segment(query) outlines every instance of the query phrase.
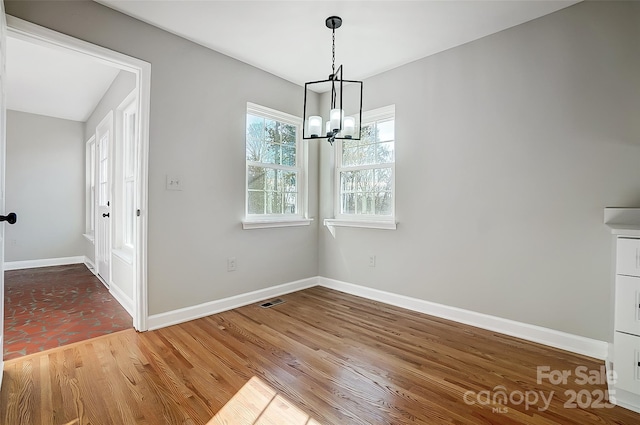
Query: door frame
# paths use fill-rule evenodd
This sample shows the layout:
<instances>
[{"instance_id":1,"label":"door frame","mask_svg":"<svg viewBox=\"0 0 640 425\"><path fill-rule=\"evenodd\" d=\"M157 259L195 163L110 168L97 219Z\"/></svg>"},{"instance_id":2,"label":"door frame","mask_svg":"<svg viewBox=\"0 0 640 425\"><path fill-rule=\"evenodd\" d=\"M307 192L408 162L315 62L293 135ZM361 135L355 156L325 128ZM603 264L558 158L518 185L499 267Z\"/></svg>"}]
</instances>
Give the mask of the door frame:
<instances>
[{"instance_id":1,"label":"door frame","mask_svg":"<svg viewBox=\"0 0 640 425\"><path fill-rule=\"evenodd\" d=\"M146 331L148 327L148 270L147 266L148 240L148 167L149 145L149 124L151 73L151 64L142 60L57 32L10 15L6 15L7 31L8 36L55 49L90 56L107 65L134 73L136 77L136 88L138 96L138 112L139 116L138 137L139 142L137 159L136 182L136 207L139 212L136 222L135 239L136 243L133 262L134 275L133 296L133 327L139 331Z\"/></svg>"}]
</instances>

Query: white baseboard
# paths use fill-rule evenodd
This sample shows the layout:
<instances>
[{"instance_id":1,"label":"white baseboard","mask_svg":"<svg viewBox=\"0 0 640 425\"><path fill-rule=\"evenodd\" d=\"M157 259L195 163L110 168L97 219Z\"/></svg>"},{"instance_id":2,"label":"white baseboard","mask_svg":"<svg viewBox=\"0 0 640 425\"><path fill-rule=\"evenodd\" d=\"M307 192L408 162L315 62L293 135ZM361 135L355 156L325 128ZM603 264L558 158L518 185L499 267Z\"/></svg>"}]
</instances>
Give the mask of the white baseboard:
<instances>
[{"instance_id":1,"label":"white baseboard","mask_svg":"<svg viewBox=\"0 0 640 425\"><path fill-rule=\"evenodd\" d=\"M83 261L87 268L94 274L96 274L96 268L94 263L92 260L85 256Z\"/></svg>"},{"instance_id":2,"label":"white baseboard","mask_svg":"<svg viewBox=\"0 0 640 425\"><path fill-rule=\"evenodd\" d=\"M116 285L112 283L109 287L109 292L127 312L131 316L133 317L133 300L128 296L124 292L123 290Z\"/></svg>"},{"instance_id":3,"label":"white baseboard","mask_svg":"<svg viewBox=\"0 0 640 425\"><path fill-rule=\"evenodd\" d=\"M34 268L64 265L76 264L85 263L86 257L84 256L75 256L73 257L66 257L45 259L35 260L30 260L6 262L4 264L4 270L13 270Z\"/></svg>"},{"instance_id":4,"label":"white baseboard","mask_svg":"<svg viewBox=\"0 0 640 425\"><path fill-rule=\"evenodd\" d=\"M369 299L454 321L488 330L497 332L534 342L602 360L607 358L609 348L607 342L588 338L551 329L449 306L353 284L327 278L318 277L319 285Z\"/></svg>"},{"instance_id":5,"label":"white baseboard","mask_svg":"<svg viewBox=\"0 0 640 425\"><path fill-rule=\"evenodd\" d=\"M215 314L257 302L263 300L308 288L318 285L318 277L313 277L279 285L247 293L237 295L193 306L154 315L148 316L147 327L149 331Z\"/></svg>"}]
</instances>

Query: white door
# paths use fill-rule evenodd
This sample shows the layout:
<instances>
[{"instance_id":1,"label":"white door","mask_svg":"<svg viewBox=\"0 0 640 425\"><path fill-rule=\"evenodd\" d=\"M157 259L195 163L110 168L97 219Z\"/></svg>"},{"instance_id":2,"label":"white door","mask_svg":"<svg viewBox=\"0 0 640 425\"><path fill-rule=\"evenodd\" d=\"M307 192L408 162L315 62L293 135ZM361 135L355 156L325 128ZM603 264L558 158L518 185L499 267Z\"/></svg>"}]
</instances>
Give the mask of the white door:
<instances>
[{"instance_id":1,"label":"white door","mask_svg":"<svg viewBox=\"0 0 640 425\"><path fill-rule=\"evenodd\" d=\"M0 214L4 214L4 180L6 121L5 86L6 70L5 60L6 58L6 21L3 2L0 2ZM0 350L3 350L0 354L0 388L2 383L2 375L4 367L3 362L4 342L3 338L4 328L4 324L3 320L4 316L4 225L0 225Z\"/></svg>"},{"instance_id":2,"label":"white door","mask_svg":"<svg viewBox=\"0 0 640 425\"><path fill-rule=\"evenodd\" d=\"M97 193L96 200L95 236L96 262L97 273L107 285L110 285L111 229L111 170L110 151L112 143L112 113L110 112L102 121L96 129L96 149L97 153L96 176L96 189Z\"/></svg>"}]
</instances>

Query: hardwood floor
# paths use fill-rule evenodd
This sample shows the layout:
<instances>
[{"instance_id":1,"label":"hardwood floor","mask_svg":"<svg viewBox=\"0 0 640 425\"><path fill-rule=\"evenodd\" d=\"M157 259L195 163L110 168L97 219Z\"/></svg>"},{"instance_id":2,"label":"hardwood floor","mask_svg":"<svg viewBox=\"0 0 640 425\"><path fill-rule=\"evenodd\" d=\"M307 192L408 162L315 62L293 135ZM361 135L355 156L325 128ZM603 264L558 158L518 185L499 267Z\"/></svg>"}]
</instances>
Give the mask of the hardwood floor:
<instances>
[{"instance_id":1,"label":"hardwood floor","mask_svg":"<svg viewBox=\"0 0 640 425\"><path fill-rule=\"evenodd\" d=\"M286 303L264 310L256 304L144 334L129 330L6 362L0 401L0 422L7 424L170 424L254 423L239 416L230 421L229 412L239 412L237 406L225 408L225 420L212 419L253 376L282 397L282 406L293 406L321 424L431 424L435 423L486 424L639 424L640 415L619 407L605 407L606 383L598 376L602 362L495 333L428 316L319 287L315 287L281 297ZM547 367L553 379L562 371L570 371L565 383L550 382L549 375L538 377L538 367ZM274 422L262 416L255 423L289 423L284 416ZM583 374L591 372L591 384L581 383ZM233 400L245 400L245 394Z\"/></svg>"}]
</instances>

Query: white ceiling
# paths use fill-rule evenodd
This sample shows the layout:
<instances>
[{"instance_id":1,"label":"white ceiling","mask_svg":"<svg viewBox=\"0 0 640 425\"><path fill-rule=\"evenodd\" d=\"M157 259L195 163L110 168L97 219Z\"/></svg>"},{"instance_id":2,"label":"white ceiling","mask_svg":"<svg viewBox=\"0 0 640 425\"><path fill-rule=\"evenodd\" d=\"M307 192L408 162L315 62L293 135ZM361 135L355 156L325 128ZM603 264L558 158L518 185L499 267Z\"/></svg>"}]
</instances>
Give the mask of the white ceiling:
<instances>
[{"instance_id":1,"label":"white ceiling","mask_svg":"<svg viewBox=\"0 0 640 425\"><path fill-rule=\"evenodd\" d=\"M325 25L325 19L333 14L343 18L343 26L336 30L336 64L344 64L344 78L359 80L548 14L578 2L573 0L547 1L543 0L461 1L452 0L440 1L317 1L299 0L279 1L259 0L255 1L175 0L153 1L96 0L101 3L124 13L301 85L306 81L324 79L331 73L331 31Z\"/></svg>"},{"instance_id":2,"label":"white ceiling","mask_svg":"<svg viewBox=\"0 0 640 425\"><path fill-rule=\"evenodd\" d=\"M8 37L6 46L6 92L8 109L83 122L87 120L119 72L119 69L102 64L96 60L79 54L51 48L14 38Z\"/></svg>"},{"instance_id":3,"label":"white ceiling","mask_svg":"<svg viewBox=\"0 0 640 425\"><path fill-rule=\"evenodd\" d=\"M323 1L293 0L283 1L151 0L98 0L103 4L151 24L301 85L306 81L325 79L331 71L331 32L324 24L328 16L337 15L343 18L343 26L336 30L336 63L344 65L344 78L359 80L548 14L578 2L574 0L432 1ZM7 105L9 109L85 122L120 71L90 58L9 37L7 41Z\"/></svg>"}]
</instances>

